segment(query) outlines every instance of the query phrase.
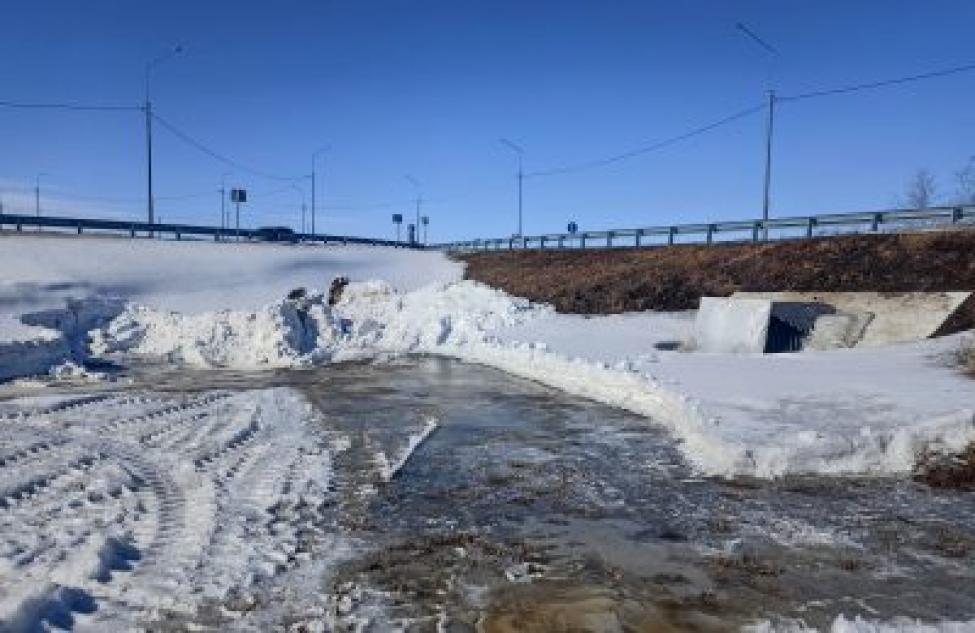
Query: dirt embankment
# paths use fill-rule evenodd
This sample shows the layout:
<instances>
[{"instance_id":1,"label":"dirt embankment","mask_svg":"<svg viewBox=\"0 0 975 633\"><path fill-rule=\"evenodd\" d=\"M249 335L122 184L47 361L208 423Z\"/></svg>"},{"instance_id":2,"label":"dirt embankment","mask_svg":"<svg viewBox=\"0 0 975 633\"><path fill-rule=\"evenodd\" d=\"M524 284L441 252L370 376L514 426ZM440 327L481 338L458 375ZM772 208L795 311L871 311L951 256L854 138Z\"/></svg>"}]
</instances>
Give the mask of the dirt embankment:
<instances>
[{"instance_id":1,"label":"dirt embankment","mask_svg":"<svg viewBox=\"0 0 975 633\"><path fill-rule=\"evenodd\" d=\"M945 231L909 234L860 235L753 244L684 245L643 249L486 252L459 256L467 263L466 278L477 280L523 297L552 304L561 312L599 314L649 310L675 310L696 308L701 296L726 296L736 291L872 291L885 292L975 290L975 231ZM975 317L975 308L966 311L966 319Z\"/></svg>"}]
</instances>

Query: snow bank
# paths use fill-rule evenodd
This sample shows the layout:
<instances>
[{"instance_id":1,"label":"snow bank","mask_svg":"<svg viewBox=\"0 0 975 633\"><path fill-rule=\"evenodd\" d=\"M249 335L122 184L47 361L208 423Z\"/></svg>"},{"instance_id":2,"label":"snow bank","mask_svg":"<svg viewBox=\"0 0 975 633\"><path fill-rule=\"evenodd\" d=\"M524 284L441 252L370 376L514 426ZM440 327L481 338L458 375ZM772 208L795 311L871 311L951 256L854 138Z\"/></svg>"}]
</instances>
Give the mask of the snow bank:
<instances>
[{"instance_id":1,"label":"snow bank","mask_svg":"<svg viewBox=\"0 0 975 633\"><path fill-rule=\"evenodd\" d=\"M354 280L384 279L399 290L412 290L431 283L459 280L463 265L448 260L439 253L367 246L298 246L262 243L220 243L37 234L33 235L0 235L0 381L23 376L46 374L51 366L84 360L85 332L120 313L124 304L131 302L165 312L178 311L182 317L179 328L218 339L222 336L203 320L187 318L208 311L231 309L244 313L255 312L277 323L252 325L269 333L276 328L301 336L287 321L291 316L262 313L262 307L277 300L297 286L324 287L334 276L345 275ZM260 364L261 359L239 356L207 359L208 365ZM159 323L159 329L174 327L173 323ZM244 325L238 323L229 328L235 331ZM290 365L293 361L286 359L277 364ZM232 342L225 342L224 348L233 348Z\"/></svg>"},{"instance_id":2,"label":"snow bank","mask_svg":"<svg viewBox=\"0 0 975 633\"><path fill-rule=\"evenodd\" d=\"M747 400L770 386L769 394L776 395L775 381L763 382L763 371L750 372L737 356L661 352L611 364L572 356L545 343L522 342L498 335L507 331L530 328L533 323L551 323L555 332L561 319L550 309L470 281L432 285L402 293L385 282L350 283L338 304L331 308L321 293L279 301L254 312L230 311L184 315L131 305L110 324L93 333L92 351L101 354L141 354L196 366L253 369L309 365L385 354L424 353L444 355L485 365L652 418L674 433L687 460L704 474L725 476L744 475L771 477L792 473L903 473L911 470L921 452L958 452L975 439L975 413L971 409L971 386L948 382L948 373L926 372L940 390L968 387L952 397L934 392L917 399L912 410L897 402L881 403L854 393L859 402L849 402L832 372L832 381L825 374L838 363L862 369L863 356L819 357L820 365L804 380L815 384L817 380L835 391L833 400L797 397L791 404L767 399L733 403L722 401L722 383L740 384L732 393ZM698 383L687 390L685 372L702 374ZM783 388L796 387L796 378L805 375L801 366ZM860 375L860 384L870 384L868 377ZM890 355L875 360L890 364ZM728 375L715 370L726 365ZM780 375L790 373L779 364ZM881 374L880 383L891 383Z\"/></svg>"}]
</instances>

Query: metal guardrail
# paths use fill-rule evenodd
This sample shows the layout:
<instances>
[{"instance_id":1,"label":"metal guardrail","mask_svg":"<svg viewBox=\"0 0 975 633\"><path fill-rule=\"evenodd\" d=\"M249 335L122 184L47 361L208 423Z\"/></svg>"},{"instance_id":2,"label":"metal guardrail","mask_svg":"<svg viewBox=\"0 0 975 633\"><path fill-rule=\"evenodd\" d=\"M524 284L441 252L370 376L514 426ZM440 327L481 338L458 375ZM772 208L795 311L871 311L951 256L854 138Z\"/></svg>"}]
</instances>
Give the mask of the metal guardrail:
<instances>
[{"instance_id":1,"label":"metal guardrail","mask_svg":"<svg viewBox=\"0 0 975 633\"><path fill-rule=\"evenodd\" d=\"M898 209L881 211L825 214L776 218L767 220L750 220L687 224L628 229L549 234L463 241L438 244L432 247L450 251L511 250L515 249L645 247L674 244L679 236L704 237L690 243L712 244L719 234L751 234L746 239L757 242L763 239L766 230L770 232L787 230L798 231L785 237L813 237L817 229L848 226L870 226L870 231L877 232L883 227L905 222L932 221L955 224L967 219L975 219L975 205L961 205L915 209ZM666 242L652 242L653 237L665 237ZM784 237L771 235L770 240Z\"/></svg>"},{"instance_id":2,"label":"metal guardrail","mask_svg":"<svg viewBox=\"0 0 975 633\"><path fill-rule=\"evenodd\" d=\"M87 231L126 233L131 237L144 236L161 236L170 235L178 241L184 236L196 236L211 237L216 241L229 241L234 239L268 241L265 233L258 229L239 229L179 224L170 224L84 218L36 216L11 214L0 214L0 231L5 227L11 227L20 232L25 227L68 229L76 231L79 236ZM424 248L420 245L391 240L339 235L295 233L293 238L300 242L313 242L347 244L357 244L409 248Z\"/></svg>"}]
</instances>

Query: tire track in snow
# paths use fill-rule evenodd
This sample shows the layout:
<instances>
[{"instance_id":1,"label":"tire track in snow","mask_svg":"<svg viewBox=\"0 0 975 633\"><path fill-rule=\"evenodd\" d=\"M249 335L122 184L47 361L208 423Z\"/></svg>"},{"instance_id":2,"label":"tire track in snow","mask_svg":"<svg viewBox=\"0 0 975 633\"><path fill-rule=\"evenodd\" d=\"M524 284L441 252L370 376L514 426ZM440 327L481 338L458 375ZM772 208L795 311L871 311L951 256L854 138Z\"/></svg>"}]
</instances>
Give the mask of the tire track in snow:
<instances>
[{"instance_id":1,"label":"tire track in snow","mask_svg":"<svg viewBox=\"0 0 975 633\"><path fill-rule=\"evenodd\" d=\"M416 425L398 419L373 430L365 418L350 425L338 419L323 420L302 396L287 388L242 392L218 390L188 397L153 394L104 394L41 407L28 399L1 404L5 415L0 418L0 497L8 506L0 510L0 630L12 622L27 628L45 628L53 617L72 617L81 629L139 629L158 619L204 624L213 612L229 618L244 617L254 595L293 573L304 574L338 555L336 550L385 475L374 457L380 452L400 466L415 446Z\"/></svg>"}]
</instances>

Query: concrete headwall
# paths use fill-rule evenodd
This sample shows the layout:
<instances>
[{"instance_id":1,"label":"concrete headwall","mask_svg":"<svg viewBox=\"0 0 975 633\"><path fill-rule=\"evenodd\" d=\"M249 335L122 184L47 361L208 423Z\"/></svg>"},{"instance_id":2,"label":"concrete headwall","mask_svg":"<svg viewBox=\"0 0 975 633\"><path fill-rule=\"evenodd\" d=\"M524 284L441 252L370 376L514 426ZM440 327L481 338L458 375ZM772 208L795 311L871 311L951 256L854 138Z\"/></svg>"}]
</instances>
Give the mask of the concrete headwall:
<instances>
[{"instance_id":1,"label":"concrete headwall","mask_svg":"<svg viewBox=\"0 0 975 633\"><path fill-rule=\"evenodd\" d=\"M736 353L762 353L765 349L773 301L762 298L742 298L738 299L703 297L695 322L695 342L698 350L709 352Z\"/></svg>"},{"instance_id":2,"label":"concrete headwall","mask_svg":"<svg viewBox=\"0 0 975 633\"><path fill-rule=\"evenodd\" d=\"M816 321L815 327L809 338L807 347L819 348L881 345L925 339L941 332L942 327L969 298L972 292L914 292L892 293L866 292L735 292L731 298L749 301L762 300L773 302L805 303L829 306L836 311L831 314L821 315Z\"/></svg>"}]
</instances>

